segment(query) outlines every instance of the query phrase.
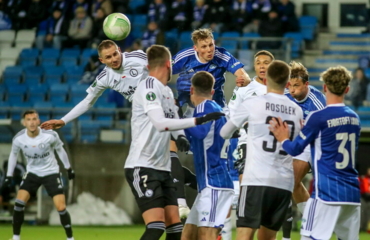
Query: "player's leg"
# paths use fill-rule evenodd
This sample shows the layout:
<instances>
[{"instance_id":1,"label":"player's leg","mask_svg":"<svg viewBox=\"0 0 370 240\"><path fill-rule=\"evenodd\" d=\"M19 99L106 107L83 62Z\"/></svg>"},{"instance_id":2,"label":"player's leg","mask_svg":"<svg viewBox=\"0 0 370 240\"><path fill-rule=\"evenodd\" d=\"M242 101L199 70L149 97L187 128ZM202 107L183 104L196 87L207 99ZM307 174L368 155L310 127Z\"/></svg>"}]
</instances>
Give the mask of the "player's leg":
<instances>
[{"instance_id":1,"label":"player's leg","mask_svg":"<svg viewBox=\"0 0 370 240\"><path fill-rule=\"evenodd\" d=\"M224 226L221 231L222 237L223 240L231 240L232 238L232 211L234 211L238 208L237 207L239 196L239 190L240 188L239 181L233 181L234 189L234 193L233 197L232 206L225 221Z\"/></svg>"},{"instance_id":2,"label":"player's leg","mask_svg":"<svg viewBox=\"0 0 370 240\"><path fill-rule=\"evenodd\" d=\"M198 238L198 225L200 220L199 219L198 207L197 207L200 203L199 204L200 193L198 193L192 207L190 212L186 220L186 222L182 233L181 240L197 240Z\"/></svg>"},{"instance_id":3,"label":"player's leg","mask_svg":"<svg viewBox=\"0 0 370 240\"><path fill-rule=\"evenodd\" d=\"M338 238L339 239L355 239L355 240L359 239L359 234L361 215L361 208L360 206L348 205L344 205L342 206L341 207L341 211L335 227L334 231Z\"/></svg>"},{"instance_id":4,"label":"player's leg","mask_svg":"<svg viewBox=\"0 0 370 240\"><path fill-rule=\"evenodd\" d=\"M59 214L60 218L61 225L62 225L65 231L67 238L67 240L74 240L73 235L71 223L71 218L69 213L66 208L66 203L65 196L63 188L63 183L60 174L51 174L53 175L49 175L42 178L42 183L44 186L49 195L53 200L54 205Z\"/></svg>"},{"instance_id":5,"label":"player's leg","mask_svg":"<svg viewBox=\"0 0 370 240\"><path fill-rule=\"evenodd\" d=\"M300 233L304 237L312 239L329 240L331 237L335 227L339 214L341 210L341 205L331 205L325 204L319 200L310 198L307 203L302 219L302 225Z\"/></svg>"},{"instance_id":6,"label":"player's leg","mask_svg":"<svg viewBox=\"0 0 370 240\"><path fill-rule=\"evenodd\" d=\"M257 236L258 240L275 240L276 238L277 231L272 230L263 226L262 225L257 233Z\"/></svg>"},{"instance_id":7,"label":"player's leg","mask_svg":"<svg viewBox=\"0 0 370 240\"><path fill-rule=\"evenodd\" d=\"M141 237L142 240L158 240L163 234L166 228L165 224L164 203L164 197L161 180L164 171L158 171L154 169L137 167L135 168L129 168L125 169L125 174L127 182L130 186L131 190L135 197L135 199L142 214L142 216L146 225L146 229Z\"/></svg>"},{"instance_id":8,"label":"player's leg","mask_svg":"<svg viewBox=\"0 0 370 240\"><path fill-rule=\"evenodd\" d=\"M290 240L291 238L292 222L293 218L292 211L292 201L290 201L290 202L285 220L282 227L283 235L283 239L281 240Z\"/></svg>"},{"instance_id":9,"label":"player's leg","mask_svg":"<svg viewBox=\"0 0 370 240\"><path fill-rule=\"evenodd\" d=\"M184 179L185 185L190 187L191 188L195 190L199 190L198 189L196 178L196 175L191 171L187 168L183 166L182 168L183 168Z\"/></svg>"}]
</instances>

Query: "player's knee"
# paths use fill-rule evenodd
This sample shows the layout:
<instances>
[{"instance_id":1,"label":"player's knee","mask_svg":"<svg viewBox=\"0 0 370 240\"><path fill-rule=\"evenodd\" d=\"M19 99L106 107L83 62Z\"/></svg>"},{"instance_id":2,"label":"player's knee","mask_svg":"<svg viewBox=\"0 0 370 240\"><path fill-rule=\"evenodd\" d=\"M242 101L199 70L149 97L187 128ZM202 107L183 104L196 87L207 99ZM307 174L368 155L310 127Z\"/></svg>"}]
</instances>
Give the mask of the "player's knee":
<instances>
[{"instance_id":1,"label":"player's knee","mask_svg":"<svg viewBox=\"0 0 370 240\"><path fill-rule=\"evenodd\" d=\"M56 205L55 203L56 210L59 212L65 211L66 209L66 205L63 203L57 203Z\"/></svg>"},{"instance_id":2,"label":"player's knee","mask_svg":"<svg viewBox=\"0 0 370 240\"><path fill-rule=\"evenodd\" d=\"M24 201L17 199L15 201L14 210L16 211L20 211L18 212L24 211L25 207L25 203L26 204Z\"/></svg>"}]
</instances>

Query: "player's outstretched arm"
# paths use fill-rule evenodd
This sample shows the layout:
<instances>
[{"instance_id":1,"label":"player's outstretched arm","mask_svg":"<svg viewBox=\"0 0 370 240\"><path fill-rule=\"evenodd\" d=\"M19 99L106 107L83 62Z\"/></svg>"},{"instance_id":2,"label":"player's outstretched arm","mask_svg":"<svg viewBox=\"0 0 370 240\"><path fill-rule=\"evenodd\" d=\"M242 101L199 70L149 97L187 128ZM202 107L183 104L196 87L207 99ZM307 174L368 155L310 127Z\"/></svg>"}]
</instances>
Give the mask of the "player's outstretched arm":
<instances>
[{"instance_id":1,"label":"player's outstretched arm","mask_svg":"<svg viewBox=\"0 0 370 240\"><path fill-rule=\"evenodd\" d=\"M251 81L251 80L247 72L242 68L239 68L234 74L236 77L236 86L241 87L247 86Z\"/></svg>"},{"instance_id":2,"label":"player's outstretched arm","mask_svg":"<svg viewBox=\"0 0 370 240\"><path fill-rule=\"evenodd\" d=\"M59 120L53 119L55 120L49 120L43 123L42 123L40 127L43 129L48 130L54 129L58 129L64 126L65 126L65 122L63 120Z\"/></svg>"},{"instance_id":3,"label":"player's outstretched arm","mask_svg":"<svg viewBox=\"0 0 370 240\"><path fill-rule=\"evenodd\" d=\"M228 120L226 124L222 127L220 133L221 137L225 139L229 139L232 138L236 130L238 130L238 127L234 125L234 123L230 120Z\"/></svg>"}]
</instances>

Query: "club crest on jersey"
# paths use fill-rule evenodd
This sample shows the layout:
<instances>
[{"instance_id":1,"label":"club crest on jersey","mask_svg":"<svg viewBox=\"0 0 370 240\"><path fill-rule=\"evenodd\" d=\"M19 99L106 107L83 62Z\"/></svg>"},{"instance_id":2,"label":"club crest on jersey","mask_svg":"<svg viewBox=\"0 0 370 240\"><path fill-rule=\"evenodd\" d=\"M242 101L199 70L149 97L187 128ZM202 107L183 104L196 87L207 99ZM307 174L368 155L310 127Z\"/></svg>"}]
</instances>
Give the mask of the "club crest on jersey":
<instances>
[{"instance_id":1,"label":"club crest on jersey","mask_svg":"<svg viewBox=\"0 0 370 240\"><path fill-rule=\"evenodd\" d=\"M91 87L95 87L97 83L96 79L91 86Z\"/></svg>"},{"instance_id":2,"label":"club crest on jersey","mask_svg":"<svg viewBox=\"0 0 370 240\"><path fill-rule=\"evenodd\" d=\"M43 143L40 143L38 146L38 148L43 149L47 146Z\"/></svg>"},{"instance_id":3,"label":"club crest on jersey","mask_svg":"<svg viewBox=\"0 0 370 240\"><path fill-rule=\"evenodd\" d=\"M236 99L236 95L235 92L234 92L231 98L231 100L235 100Z\"/></svg>"},{"instance_id":4,"label":"club crest on jersey","mask_svg":"<svg viewBox=\"0 0 370 240\"><path fill-rule=\"evenodd\" d=\"M211 64L209 68L211 69L215 69L217 66L215 64Z\"/></svg>"},{"instance_id":5,"label":"club crest on jersey","mask_svg":"<svg viewBox=\"0 0 370 240\"><path fill-rule=\"evenodd\" d=\"M156 97L155 93L151 92L149 92L148 94L147 92L146 99L149 101L153 101L157 98Z\"/></svg>"},{"instance_id":6,"label":"club crest on jersey","mask_svg":"<svg viewBox=\"0 0 370 240\"><path fill-rule=\"evenodd\" d=\"M138 71L135 69L130 69L129 74L133 77L139 76L138 75Z\"/></svg>"},{"instance_id":7,"label":"club crest on jersey","mask_svg":"<svg viewBox=\"0 0 370 240\"><path fill-rule=\"evenodd\" d=\"M149 189L147 189L145 193L145 196L149 198L153 196L153 190Z\"/></svg>"}]
</instances>

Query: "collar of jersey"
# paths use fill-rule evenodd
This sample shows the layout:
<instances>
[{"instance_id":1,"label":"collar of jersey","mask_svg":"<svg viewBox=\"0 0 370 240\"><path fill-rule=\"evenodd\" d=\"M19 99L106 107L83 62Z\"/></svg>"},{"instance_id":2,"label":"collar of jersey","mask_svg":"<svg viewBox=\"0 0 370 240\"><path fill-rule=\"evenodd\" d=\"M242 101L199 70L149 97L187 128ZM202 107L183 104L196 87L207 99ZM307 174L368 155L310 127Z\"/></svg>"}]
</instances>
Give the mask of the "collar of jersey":
<instances>
[{"instance_id":1,"label":"collar of jersey","mask_svg":"<svg viewBox=\"0 0 370 240\"><path fill-rule=\"evenodd\" d=\"M294 98L295 101L299 103L302 103L306 101L311 91L311 89L312 88L308 87L308 91L307 94L303 100L300 100L300 101Z\"/></svg>"},{"instance_id":2,"label":"collar of jersey","mask_svg":"<svg viewBox=\"0 0 370 240\"><path fill-rule=\"evenodd\" d=\"M346 105L343 103L337 103L335 104L330 104L326 106L328 107L341 107Z\"/></svg>"},{"instance_id":3,"label":"collar of jersey","mask_svg":"<svg viewBox=\"0 0 370 240\"><path fill-rule=\"evenodd\" d=\"M42 134L42 130L39 126L38 128L39 130L39 134L33 138L29 136L27 132L29 131L26 129L25 134L27 138L34 139L38 137Z\"/></svg>"}]
</instances>

